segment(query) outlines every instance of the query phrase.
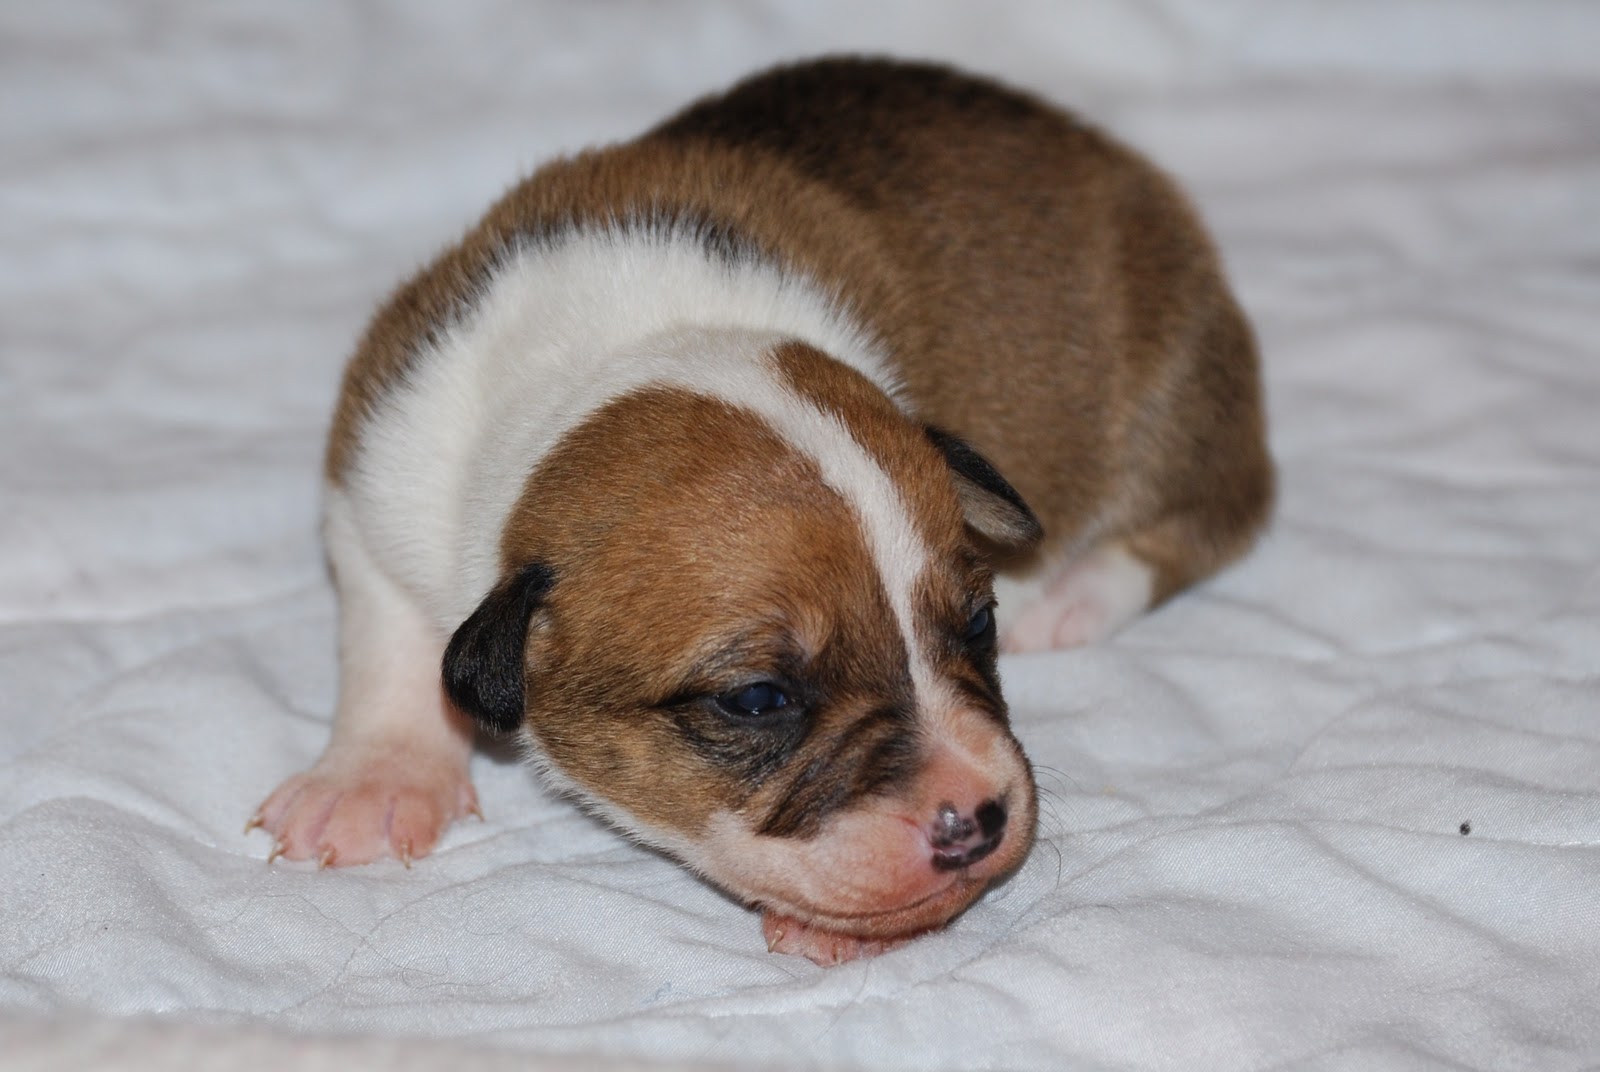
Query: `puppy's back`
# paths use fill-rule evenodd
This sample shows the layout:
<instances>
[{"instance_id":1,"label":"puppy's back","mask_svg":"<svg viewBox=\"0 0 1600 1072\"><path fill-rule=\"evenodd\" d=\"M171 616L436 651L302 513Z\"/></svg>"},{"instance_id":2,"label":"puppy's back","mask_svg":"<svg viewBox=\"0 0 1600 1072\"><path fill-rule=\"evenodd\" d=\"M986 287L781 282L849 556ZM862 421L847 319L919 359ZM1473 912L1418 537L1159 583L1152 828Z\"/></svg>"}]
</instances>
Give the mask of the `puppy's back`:
<instances>
[{"instance_id":1,"label":"puppy's back","mask_svg":"<svg viewBox=\"0 0 1600 1072\"><path fill-rule=\"evenodd\" d=\"M656 129L646 140L736 147L772 158L840 196L895 280L889 301L856 310L887 339L920 416L968 437L1010 477L1053 535L1041 555L1138 527L1176 499L1209 496L1234 502L1240 529L1253 528L1271 494L1271 465L1265 452L1256 345L1197 215L1173 183L1143 158L1078 119L1029 95L943 67L841 58L780 68L695 104ZM847 296L852 269L838 266Z\"/></svg>"}]
</instances>

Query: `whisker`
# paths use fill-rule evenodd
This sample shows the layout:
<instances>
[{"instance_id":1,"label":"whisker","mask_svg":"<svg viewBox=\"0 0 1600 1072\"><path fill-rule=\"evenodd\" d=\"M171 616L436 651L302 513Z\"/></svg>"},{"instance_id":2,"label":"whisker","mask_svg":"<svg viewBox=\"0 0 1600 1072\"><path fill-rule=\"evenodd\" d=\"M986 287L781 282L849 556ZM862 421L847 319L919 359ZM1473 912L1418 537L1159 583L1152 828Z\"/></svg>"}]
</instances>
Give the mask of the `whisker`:
<instances>
[{"instance_id":1,"label":"whisker","mask_svg":"<svg viewBox=\"0 0 1600 1072\"><path fill-rule=\"evenodd\" d=\"M1041 774L1048 774L1056 781L1062 783L1062 788L1079 792L1083 791L1082 786L1065 771L1060 768L1042 764L1034 763L1034 767L1036 782Z\"/></svg>"}]
</instances>

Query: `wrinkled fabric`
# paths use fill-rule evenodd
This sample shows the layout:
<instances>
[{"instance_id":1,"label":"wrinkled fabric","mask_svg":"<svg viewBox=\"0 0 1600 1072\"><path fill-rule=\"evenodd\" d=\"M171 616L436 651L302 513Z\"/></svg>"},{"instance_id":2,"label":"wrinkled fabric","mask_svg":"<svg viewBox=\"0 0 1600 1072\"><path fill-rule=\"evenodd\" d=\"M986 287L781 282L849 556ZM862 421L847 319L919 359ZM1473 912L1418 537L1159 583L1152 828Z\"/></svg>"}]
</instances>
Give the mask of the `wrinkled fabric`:
<instances>
[{"instance_id":1,"label":"wrinkled fabric","mask_svg":"<svg viewBox=\"0 0 1600 1072\"><path fill-rule=\"evenodd\" d=\"M1128 3L414 3L375 4L12 3L0 11L0 1007L33 1057L81 1062L91 1037L123 1068L171 1068L173 1040L236 1067L283 1067L277 1032L392 1055L398 1039L429 1039L406 1067L473 1068L481 1050L695 1063L879 1069L1571 1069L1600 1062L1600 66L1600 9L1582 2ZM669 861L640 849L546 792L503 750L473 760L486 820L457 825L428 860L330 871L266 860L267 838L240 828L277 781L315 760L335 696L334 604L316 537L321 441L343 360L375 302L543 158L634 133L691 98L772 61L833 48L949 59L1067 102L1148 152L1185 183L1206 215L1261 339L1281 497L1274 527L1250 558L1098 647L1003 661L1015 723L1044 788L1041 843L1021 871L945 931L882 957L829 970L765 953L755 917Z\"/></svg>"}]
</instances>

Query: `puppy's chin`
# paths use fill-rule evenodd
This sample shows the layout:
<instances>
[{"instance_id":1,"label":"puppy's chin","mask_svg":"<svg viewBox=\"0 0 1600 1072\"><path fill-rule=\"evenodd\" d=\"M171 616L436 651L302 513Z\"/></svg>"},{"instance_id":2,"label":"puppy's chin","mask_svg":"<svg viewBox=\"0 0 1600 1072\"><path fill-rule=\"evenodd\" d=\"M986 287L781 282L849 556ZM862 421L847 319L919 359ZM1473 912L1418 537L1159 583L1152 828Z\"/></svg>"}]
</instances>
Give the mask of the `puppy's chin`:
<instances>
[{"instance_id":1,"label":"puppy's chin","mask_svg":"<svg viewBox=\"0 0 1600 1072\"><path fill-rule=\"evenodd\" d=\"M840 936L884 940L912 937L942 927L972 903L988 886L990 879L972 876L953 876L933 892L919 900L881 911L856 914L835 915L814 906L767 902L760 905L765 912L774 917L792 920L817 930Z\"/></svg>"},{"instance_id":2,"label":"puppy's chin","mask_svg":"<svg viewBox=\"0 0 1600 1072\"><path fill-rule=\"evenodd\" d=\"M802 916L767 907L763 908L762 927L770 952L805 957L822 966L829 966L864 957L874 956L895 948L921 935L942 927L981 893L988 883L974 878L956 881L945 891L907 908L871 916L834 919ZM863 927L870 928L870 933L861 933Z\"/></svg>"}]
</instances>

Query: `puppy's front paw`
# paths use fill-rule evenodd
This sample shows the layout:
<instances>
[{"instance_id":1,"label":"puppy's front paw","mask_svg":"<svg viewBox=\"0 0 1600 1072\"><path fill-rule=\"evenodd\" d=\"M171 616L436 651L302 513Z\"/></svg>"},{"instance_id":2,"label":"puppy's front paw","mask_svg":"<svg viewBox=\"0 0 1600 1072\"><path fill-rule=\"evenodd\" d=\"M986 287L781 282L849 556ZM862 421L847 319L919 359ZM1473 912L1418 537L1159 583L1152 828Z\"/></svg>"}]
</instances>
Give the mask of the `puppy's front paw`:
<instances>
[{"instance_id":1,"label":"puppy's front paw","mask_svg":"<svg viewBox=\"0 0 1600 1072\"><path fill-rule=\"evenodd\" d=\"M914 935L892 938L867 938L830 931L792 917L767 910L762 914L762 929L770 952L804 957L825 968L864 957L875 956L904 944Z\"/></svg>"},{"instance_id":2,"label":"puppy's front paw","mask_svg":"<svg viewBox=\"0 0 1600 1072\"><path fill-rule=\"evenodd\" d=\"M453 760L428 762L404 751L382 753L326 754L311 770L288 779L263 803L246 830L261 826L275 838L269 863L280 855L292 860L316 859L325 867L363 864L388 856L407 863L430 853L448 824L466 815L481 814L465 765Z\"/></svg>"}]
</instances>

